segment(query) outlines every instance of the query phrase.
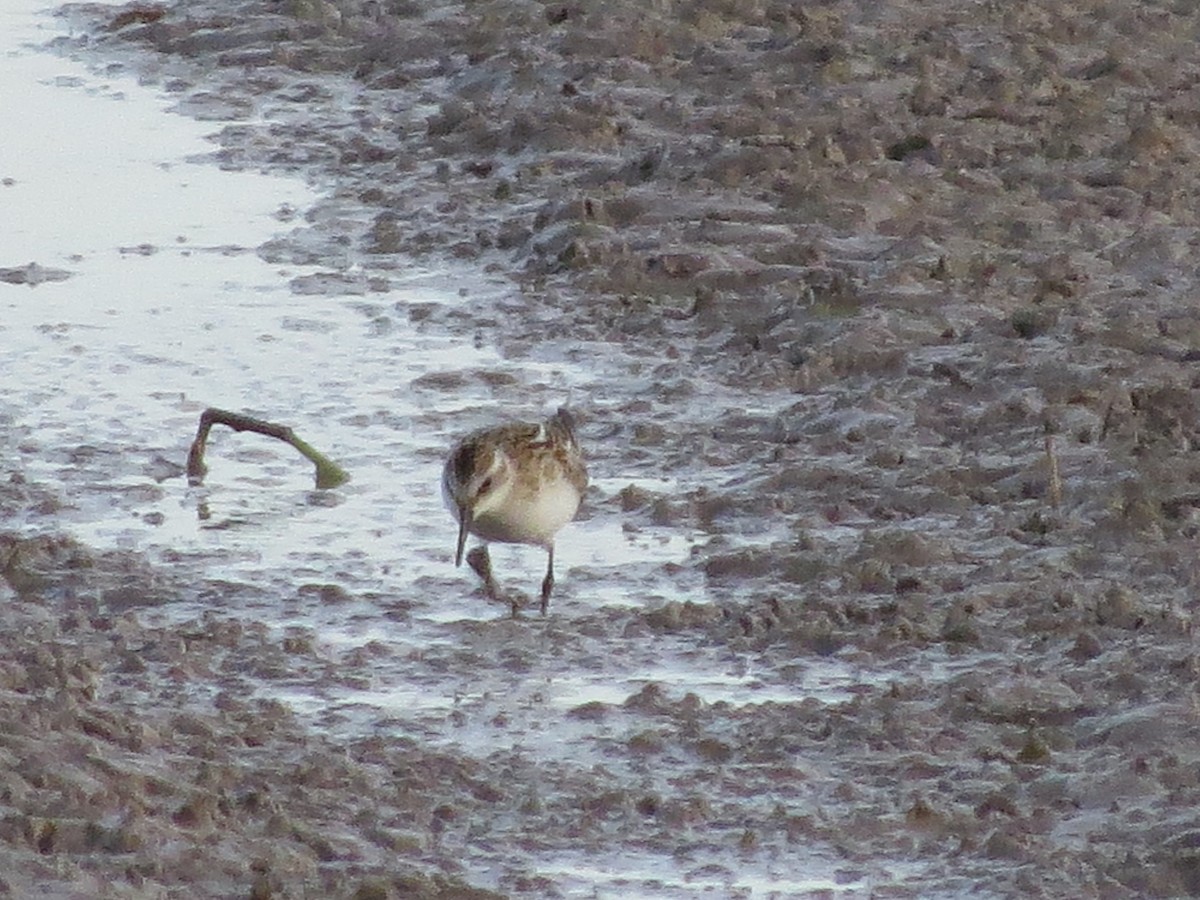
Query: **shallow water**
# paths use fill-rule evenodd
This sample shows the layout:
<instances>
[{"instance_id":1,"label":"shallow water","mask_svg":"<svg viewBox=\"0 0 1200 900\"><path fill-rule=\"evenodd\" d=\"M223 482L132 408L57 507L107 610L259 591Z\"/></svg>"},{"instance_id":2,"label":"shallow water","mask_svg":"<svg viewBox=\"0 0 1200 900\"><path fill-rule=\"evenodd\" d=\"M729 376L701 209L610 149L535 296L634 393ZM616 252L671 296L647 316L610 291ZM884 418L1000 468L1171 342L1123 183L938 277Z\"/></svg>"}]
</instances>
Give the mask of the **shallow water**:
<instances>
[{"instance_id":1,"label":"shallow water","mask_svg":"<svg viewBox=\"0 0 1200 900\"><path fill-rule=\"evenodd\" d=\"M415 395L407 387L421 374L479 368L508 370L565 388L584 377L559 366L531 373L504 362L494 350L406 327L407 305L459 302L461 292L497 291L472 273L416 272L365 308L361 297L317 298L292 293L290 280L318 270L267 264L254 250L313 202L317 193L296 179L222 171L205 159L209 126L163 112L170 102L123 76L99 78L79 63L21 49L8 51L11 74L31 87L4 92L5 118L31 124L0 148L0 171L13 180L5 199L7 264L37 263L71 270L70 279L31 287L5 286L2 330L17 425L29 434L21 448L29 475L67 489L72 504L58 522L92 545L194 558L214 551L224 557L224 575L256 580L289 569L320 571L327 561L357 556L355 586L408 597L421 576L453 577L444 565L454 533L436 489L442 449L455 434L429 430L427 414L444 410L444 397ZM201 410L208 405L247 411L287 423L350 470L354 481L334 498L313 498L310 468L290 449L261 437L216 430L209 444L207 484L191 490L181 478L148 479L159 458L181 464ZM685 557L687 548L677 535L620 541L616 527L599 524L584 535L563 535L563 563L609 566ZM50 37L40 19L22 19L14 9L6 33L19 45ZM431 620L476 613L473 602L432 608ZM464 408L478 407L486 396L468 390L457 401Z\"/></svg>"}]
</instances>

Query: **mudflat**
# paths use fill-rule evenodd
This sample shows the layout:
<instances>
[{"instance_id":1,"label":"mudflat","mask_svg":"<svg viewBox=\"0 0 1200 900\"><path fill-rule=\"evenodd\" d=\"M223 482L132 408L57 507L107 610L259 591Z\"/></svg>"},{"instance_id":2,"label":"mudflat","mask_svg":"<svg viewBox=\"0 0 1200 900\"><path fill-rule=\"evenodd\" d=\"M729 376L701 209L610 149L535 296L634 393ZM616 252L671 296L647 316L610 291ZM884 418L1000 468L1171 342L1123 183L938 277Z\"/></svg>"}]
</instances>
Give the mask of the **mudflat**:
<instances>
[{"instance_id":1,"label":"mudflat","mask_svg":"<svg viewBox=\"0 0 1200 900\"><path fill-rule=\"evenodd\" d=\"M662 566L682 600L622 586L631 603L605 604L605 574L583 564L564 576L550 617L509 620L492 608L444 628L449 640L399 660L385 639L335 657L313 633L211 612L169 627L144 614L179 597L270 590L181 572L133 553L98 552L62 535L0 533L0 824L0 886L14 896L213 897L895 896L1169 897L1200 893L1200 754L1196 646L1200 312L1195 304L1200 13L1186 4L662 2L205 3L68 7L79 32L59 47L130 69L178 97L181 111L216 122L221 166L295 172L328 189L303 223L258 250L267 260L322 268L294 282L298 295L379 298L412 266L467 265L512 285L504 296L413 306L404 325L487 343L533 367L547 348L595 370L587 397L575 398L595 486L584 513L633 531L686 530L697 537L687 560ZM428 731L462 725L466 739L447 745L405 719L314 724L268 690L301 671L316 685L368 684L383 661L471 679L484 703L429 712ZM580 672L617 678L663 656L703 668L739 661L760 693L727 701L652 680L629 694L546 710L539 685ZM0 507L11 520L51 519L65 499L5 464ZM469 370L423 372L408 386L431 400L424 425L447 427L435 401L492 376ZM376 601L397 628L448 585ZM346 602L332 572L307 592L316 605ZM807 676L834 663L851 677L826 695ZM669 475L675 489L649 488L626 473ZM19 440L0 420L0 447Z\"/></svg>"}]
</instances>

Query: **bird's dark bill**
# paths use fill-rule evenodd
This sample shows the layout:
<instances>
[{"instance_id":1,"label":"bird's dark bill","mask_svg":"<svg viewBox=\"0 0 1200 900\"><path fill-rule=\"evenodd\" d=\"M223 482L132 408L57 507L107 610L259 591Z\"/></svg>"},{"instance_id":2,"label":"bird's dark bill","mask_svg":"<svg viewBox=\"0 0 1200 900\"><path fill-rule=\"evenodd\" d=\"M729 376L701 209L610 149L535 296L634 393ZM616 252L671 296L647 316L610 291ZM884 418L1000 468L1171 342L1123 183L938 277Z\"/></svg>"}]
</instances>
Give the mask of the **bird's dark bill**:
<instances>
[{"instance_id":1,"label":"bird's dark bill","mask_svg":"<svg viewBox=\"0 0 1200 900\"><path fill-rule=\"evenodd\" d=\"M469 511L460 507L459 512L459 530L456 553L456 567L460 566L463 558L465 545L469 530L471 516Z\"/></svg>"}]
</instances>

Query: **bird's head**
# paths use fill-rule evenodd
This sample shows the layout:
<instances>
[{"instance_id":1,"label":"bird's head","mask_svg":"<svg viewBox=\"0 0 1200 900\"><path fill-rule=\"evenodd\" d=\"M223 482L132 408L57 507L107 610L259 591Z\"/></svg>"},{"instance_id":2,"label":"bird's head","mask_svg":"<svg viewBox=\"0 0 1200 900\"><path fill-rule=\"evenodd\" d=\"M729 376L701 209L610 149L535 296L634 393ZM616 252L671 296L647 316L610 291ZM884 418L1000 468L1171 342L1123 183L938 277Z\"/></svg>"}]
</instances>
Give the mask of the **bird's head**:
<instances>
[{"instance_id":1,"label":"bird's head","mask_svg":"<svg viewBox=\"0 0 1200 900\"><path fill-rule=\"evenodd\" d=\"M503 503L513 483L513 465L507 454L497 447L477 448L475 453L463 454L468 458L452 460L447 473L447 493L459 525L455 564L461 566L466 540L474 520Z\"/></svg>"}]
</instances>

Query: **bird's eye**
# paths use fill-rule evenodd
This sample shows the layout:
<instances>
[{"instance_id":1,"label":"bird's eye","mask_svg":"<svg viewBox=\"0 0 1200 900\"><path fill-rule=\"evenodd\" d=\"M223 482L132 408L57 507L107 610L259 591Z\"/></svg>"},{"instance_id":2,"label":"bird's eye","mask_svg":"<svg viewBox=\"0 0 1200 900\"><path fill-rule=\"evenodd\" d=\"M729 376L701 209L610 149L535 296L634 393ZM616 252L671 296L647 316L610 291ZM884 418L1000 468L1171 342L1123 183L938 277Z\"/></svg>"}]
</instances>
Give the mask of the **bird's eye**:
<instances>
[{"instance_id":1,"label":"bird's eye","mask_svg":"<svg viewBox=\"0 0 1200 900\"><path fill-rule=\"evenodd\" d=\"M493 478L488 476L480 485L478 491L480 495L488 493L493 488Z\"/></svg>"}]
</instances>

